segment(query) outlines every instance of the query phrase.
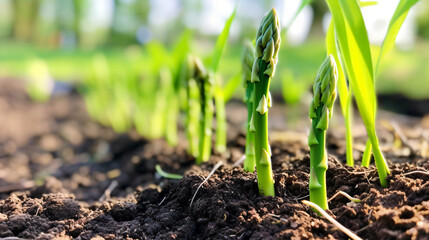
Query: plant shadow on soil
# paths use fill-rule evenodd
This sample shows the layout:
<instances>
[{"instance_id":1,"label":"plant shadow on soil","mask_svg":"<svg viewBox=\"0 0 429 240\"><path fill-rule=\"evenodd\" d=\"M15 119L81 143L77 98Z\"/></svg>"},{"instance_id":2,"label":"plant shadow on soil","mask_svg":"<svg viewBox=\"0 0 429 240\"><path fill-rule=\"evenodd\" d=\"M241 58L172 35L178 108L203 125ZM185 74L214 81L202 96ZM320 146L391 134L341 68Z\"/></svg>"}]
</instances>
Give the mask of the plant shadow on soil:
<instances>
[{"instance_id":1,"label":"plant shadow on soil","mask_svg":"<svg viewBox=\"0 0 429 240\"><path fill-rule=\"evenodd\" d=\"M136 133L116 134L109 129L93 123L86 114L82 99L75 93L57 97L45 104L31 103L25 95L22 86L14 81L0 81L0 113L9 120L0 119L0 123L5 129L0 135L0 220L0 238L16 237L26 239L243 239L349 239L346 235L300 202L308 197L309 157L307 146L301 142L272 141L273 163L276 197L260 197L258 192L255 174L243 172L242 167L233 167L234 162L241 157L244 149L244 135L235 129L241 129L234 120L229 122L233 129L229 133L228 156L214 155L208 163L194 167L192 158L187 154L183 142L176 147L169 147L163 140L149 141L139 138ZM380 188L375 168L348 167L343 165L345 154L337 154L340 143L330 143L329 164L327 175L328 197L341 190L354 197L361 199L361 203L354 203L343 197L332 199L329 211L339 222L365 239L429 239L429 175L415 171L427 171L429 167L427 160L421 157L410 159L386 154L391 166L388 188ZM183 180L165 180L155 173L155 166L159 162L164 170L184 174ZM191 205L191 200L197 188L219 160L224 163L200 189ZM330 137L330 142L335 141L336 137Z\"/></svg>"}]
</instances>

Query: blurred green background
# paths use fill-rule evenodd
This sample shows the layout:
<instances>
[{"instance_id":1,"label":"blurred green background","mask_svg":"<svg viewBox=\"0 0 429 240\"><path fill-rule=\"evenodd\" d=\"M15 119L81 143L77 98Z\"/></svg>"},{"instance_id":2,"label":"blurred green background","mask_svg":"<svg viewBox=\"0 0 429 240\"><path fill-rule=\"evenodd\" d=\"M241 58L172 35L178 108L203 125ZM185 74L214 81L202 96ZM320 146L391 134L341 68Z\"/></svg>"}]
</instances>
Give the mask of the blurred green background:
<instances>
[{"instance_id":1,"label":"blurred green background","mask_svg":"<svg viewBox=\"0 0 429 240\"><path fill-rule=\"evenodd\" d=\"M232 27L227 47L221 61L219 71L225 81L240 72L242 45L243 41L254 37L259 21L267 10L273 6L278 10L284 30L282 34L282 44L277 71L272 88L273 92L282 93L288 103L297 103L308 90L325 55L325 26L329 19L328 10L324 1L314 0L300 12L293 22L294 14L301 4L299 0L248 0L244 1L220 0L199 1L195 0L64 0L0 0L0 78L10 78L25 79L35 72L28 70L30 62L37 58L46 62L50 75L57 81L79 82L89 73L93 56L98 53L103 53L116 68L127 72L131 66L124 60L135 52L141 52L144 59L141 63L141 69L148 68L151 60L144 52L144 46L151 42L158 42L171 49L183 31L188 29L192 31L192 39L191 52L200 56L206 56L212 52L217 36L222 29L224 22L237 5L237 15ZM389 53L383 62L380 77L377 83L377 91L386 94L401 94L410 98L421 99L429 98L429 1L420 1L416 7L412 9L398 36L397 47ZM398 0L380 0L377 5L364 8L363 12L371 42L376 53L386 30L388 22L397 4Z\"/></svg>"}]
</instances>

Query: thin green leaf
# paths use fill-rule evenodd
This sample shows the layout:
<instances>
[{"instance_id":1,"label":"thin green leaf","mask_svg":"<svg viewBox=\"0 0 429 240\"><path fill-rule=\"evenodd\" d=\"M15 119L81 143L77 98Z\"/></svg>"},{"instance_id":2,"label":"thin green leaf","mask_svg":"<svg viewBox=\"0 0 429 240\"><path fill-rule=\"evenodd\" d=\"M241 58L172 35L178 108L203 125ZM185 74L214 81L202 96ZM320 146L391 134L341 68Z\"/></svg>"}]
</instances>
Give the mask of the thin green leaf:
<instances>
[{"instance_id":1,"label":"thin green leaf","mask_svg":"<svg viewBox=\"0 0 429 240\"><path fill-rule=\"evenodd\" d=\"M155 167L157 173L163 177L165 178L172 179L182 179L183 177L183 176L178 174L168 173L163 170L159 164L158 163Z\"/></svg>"},{"instance_id":2,"label":"thin green leaf","mask_svg":"<svg viewBox=\"0 0 429 240\"><path fill-rule=\"evenodd\" d=\"M375 96L373 84L373 75L371 57L368 39L363 39L367 35L360 9L356 1L350 0L345 1L351 4L344 4L340 5L343 1L333 0L326 0L332 13L339 45L342 53L344 63L347 71L347 75L354 91L358 106L365 124L369 130L373 131L375 118L375 110L374 108ZM347 11L342 11L344 5L349 5L344 7ZM358 45L367 45L365 46L360 46Z\"/></svg>"},{"instance_id":3,"label":"thin green leaf","mask_svg":"<svg viewBox=\"0 0 429 240\"><path fill-rule=\"evenodd\" d=\"M238 73L229 80L226 84L223 89L223 94L225 103L227 103L231 98L239 86L241 86L241 79L242 81L241 73Z\"/></svg>"},{"instance_id":4,"label":"thin green leaf","mask_svg":"<svg viewBox=\"0 0 429 240\"><path fill-rule=\"evenodd\" d=\"M360 8L361 7L363 7L376 5L379 3L376 1L368 1L362 2L364 1L359 1Z\"/></svg>"},{"instance_id":5,"label":"thin green leaf","mask_svg":"<svg viewBox=\"0 0 429 240\"><path fill-rule=\"evenodd\" d=\"M304 7L311 3L313 1L311 0L302 0L301 4L293 16L291 20L288 24L286 28L285 27L283 31L287 31L293 23L297 17Z\"/></svg>"},{"instance_id":6,"label":"thin green leaf","mask_svg":"<svg viewBox=\"0 0 429 240\"><path fill-rule=\"evenodd\" d=\"M396 37L409 11L412 6L416 4L419 0L401 0L398 5L390 21L388 29L382 45L381 49L375 69L375 73L377 74L378 72L380 63L382 59L385 55L394 45Z\"/></svg>"},{"instance_id":7,"label":"thin green leaf","mask_svg":"<svg viewBox=\"0 0 429 240\"><path fill-rule=\"evenodd\" d=\"M149 43L145 46L145 50L146 50L151 60L151 70L153 74L157 74L162 65L167 65L166 61L169 61L169 55L167 50L164 45L159 42L153 42Z\"/></svg>"},{"instance_id":8,"label":"thin green leaf","mask_svg":"<svg viewBox=\"0 0 429 240\"><path fill-rule=\"evenodd\" d=\"M217 69L221 56L226 45L230 29L231 26L236 14L236 10L235 8L231 15L226 22L222 31L217 40L214 52L213 53L211 58L211 62L210 66L212 71L216 73Z\"/></svg>"},{"instance_id":9,"label":"thin green leaf","mask_svg":"<svg viewBox=\"0 0 429 240\"><path fill-rule=\"evenodd\" d=\"M347 1L339 1L344 15L343 15L347 23L347 25L351 27L347 29L351 31L357 44L350 45L353 47L357 46L359 48L359 52L362 56L367 69L372 76L371 81L373 78L373 69L372 60L369 42L365 24L363 18L359 4L353 0L349 0Z\"/></svg>"},{"instance_id":10,"label":"thin green leaf","mask_svg":"<svg viewBox=\"0 0 429 240\"><path fill-rule=\"evenodd\" d=\"M187 30L182 33L182 34L173 49L172 56L171 68L173 72L173 76L177 76L182 64L182 62L190 51L190 47L192 39L192 31L188 30Z\"/></svg>"},{"instance_id":11,"label":"thin green leaf","mask_svg":"<svg viewBox=\"0 0 429 240\"><path fill-rule=\"evenodd\" d=\"M338 74L338 91L343 115L345 116L347 112L347 107L348 91L347 84L345 76L343 69L342 63L339 58L339 54L337 50L334 25L333 21L331 21L331 22L328 29L326 37L326 43L327 53L333 56L337 64Z\"/></svg>"}]
</instances>

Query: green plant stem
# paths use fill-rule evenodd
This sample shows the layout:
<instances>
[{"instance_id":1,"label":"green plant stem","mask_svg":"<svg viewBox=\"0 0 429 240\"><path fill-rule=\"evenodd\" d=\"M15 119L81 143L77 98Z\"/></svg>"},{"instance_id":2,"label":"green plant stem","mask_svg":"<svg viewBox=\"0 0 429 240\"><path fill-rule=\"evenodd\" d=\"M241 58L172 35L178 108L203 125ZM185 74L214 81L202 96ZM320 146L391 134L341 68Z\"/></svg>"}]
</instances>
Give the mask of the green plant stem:
<instances>
[{"instance_id":1,"label":"green plant stem","mask_svg":"<svg viewBox=\"0 0 429 240\"><path fill-rule=\"evenodd\" d=\"M326 188L326 172L328 168L328 162L326 149L325 145L326 139L326 130L319 129L317 126L322 116L322 110L324 106L320 105L315 112L317 117L312 121L312 131L314 131L314 136L319 144L310 144L310 178L309 182L310 196L310 201L315 203L323 209L328 209L327 195Z\"/></svg>"},{"instance_id":2,"label":"green plant stem","mask_svg":"<svg viewBox=\"0 0 429 240\"><path fill-rule=\"evenodd\" d=\"M244 161L244 170L248 172L254 172L255 170L256 164L255 160L254 139L254 133L251 128L251 123L253 111L253 99L250 99L254 90L254 84L250 82L247 83L246 92L246 97L247 101L246 102L248 114L247 120L247 124L246 128L247 132L246 138L245 155L246 157Z\"/></svg>"},{"instance_id":3,"label":"green plant stem","mask_svg":"<svg viewBox=\"0 0 429 240\"><path fill-rule=\"evenodd\" d=\"M374 129L371 129L374 131L369 131L368 134L371 141L372 149L375 161L376 166L380 180L381 186L386 187L387 187L387 183L386 178L390 173L390 171L388 167L384 157L379 147L379 143Z\"/></svg>"},{"instance_id":4,"label":"green plant stem","mask_svg":"<svg viewBox=\"0 0 429 240\"><path fill-rule=\"evenodd\" d=\"M366 143L366 146L362 157L362 161L361 165L362 167L366 167L368 168L370 164L372 149L372 145L370 140L368 139Z\"/></svg>"},{"instance_id":5,"label":"green plant stem","mask_svg":"<svg viewBox=\"0 0 429 240\"><path fill-rule=\"evenodd\" d=\"M215 144L217 152L222 153L226 152L227 130L226 116L225 109L225 103L223 93L219 88L215 95L216 120L216 140Z\"/></svg>"},{"instance_id":6,"label":"green plant stem","mask_svg":"<svg viewBox=\"0 0 429 240\"><path fill-rule=\"evenodd\" d=\"M199 92L197 84L195 78L188 79L187 90L188 100L186 110L187 108L186 115L186 129L190 154L196 158L198 157L199 153L198 143L199 125L200 106L199 105Z\"/></svg>"},{"instance_id":7,"label":"green plant stem","mask_svg":"<svg viewBox=\"0 0 429 240\"><path fill-rule=\"evenodd\" d=\"M170 179L182 179L183 177L182 175L178 174L169 173L164 171L159 164L156 164L155 168L157 173L161 175L162 177Z\"/></svg>"},{"instance_id":8,"label":"green plant stem","mask_svg":"<svg viewBox=\"0 0 429 240\"><path fill-rule=\"evenodd\" d=\"M353 119L353 114L352 95L352 91L353 90L349 89L346 106L347 111L345 115L346 138L346 159L347 165L354 167L353 148L353 137L352 133Z\"/></svg>"},{"instance_id":9,"label":"green plant stem","mask_svg":"<svg viewBox=\"0 0 429 240\"><path fill-rule=\"evenodd\" d=\"M257 111L258 103L269 96L268 92L270 83L270 77L263 73L267 70L268 63L260 58L258 58L259 62L259 81L255 82L254 93L253 119L255 128L254 140L255 154L255 159L256 163L258 184L260 193L266 196L275 196L274 183L272 172L270 155L271 157L271 152L268 140L268 109L262 114Z\"/></svg>"},{"instance_id":10,"label":"green plant stem","mask_svg":"<svg viewBox=\"0 0 429 240\"><path fill-rule=\"evenodd\" d=\"M212 129L212 123L214 110L213 101L213 76L210 74L203 79L200 79L199 83L200 95L200 99L201 111L202 115L200 118L199 141L199 154L196 161L198 165L204 162L208 161L211 153Z\"/></svg>"},{"instance_id":11,"label":"green plant stem","mask_svg":"<svg viewBox=\"0 0 429 240\"><path fill-rule=\"evenodd\" d=\"M253 127L255 131L254 139L255 157L257 172L258 185L260 193L266 196L275 196L274 183L271 165L271 151L268 139L268 109L271 105L271 97L269 93L270 81L274 75L276 66L278 59L278 54L280 46L280 21L274 8L263 19L256 35L256 58L253 65L251 80L254 84L253 111Z\"/></svg>"}]
</instances>

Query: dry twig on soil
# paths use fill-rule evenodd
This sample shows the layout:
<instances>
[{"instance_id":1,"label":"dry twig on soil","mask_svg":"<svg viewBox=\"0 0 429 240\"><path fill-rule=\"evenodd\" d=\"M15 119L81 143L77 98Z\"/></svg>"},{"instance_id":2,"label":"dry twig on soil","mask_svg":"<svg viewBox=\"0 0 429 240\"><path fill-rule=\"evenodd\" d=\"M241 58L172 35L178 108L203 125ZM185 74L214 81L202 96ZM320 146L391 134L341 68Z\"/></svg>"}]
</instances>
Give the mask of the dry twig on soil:
<instances>
[{"instance_id":1,"label":"dry twig on soil","mask_svg":"<svg viewBox=\"0 0 429 240\"><path fill-rule=\"evenodd\" d=\"M110 195L113 190L118 186L118 181L114 180L113 180L106 190L104 191L103 195L99 198L99 202L101 202L105 201L105 200L110 198Z\"/></svg>"},{"instance_id":2,"label":"dry twig on soil","mask_svg":"<svg viewBox=\"0 0 429 240\"><path fill-rule=\"evenodd\" d=\"M206 181L207 183L207 181L214 173L214 172L224 163L220 161L220 162L217 163L213 168L209 174L204 180L198 187L193 196L191 201L190 206L191 207L196 196L199 190Z\"/></svg>"},{"instance_id":3,"label":"dry twig on soil","mask_svg":"<svg viewBox=\"0 0 429 240\"><path fill-rule=\"evenodd\" d=\"M320 207L318 205L306 200L303 200L302 203L315 209L323 216L335 226L344 233L348 235L351 239L356 240L362 240L362 238L361 238L351 231L345 227L337 221L332 217L325 211Z\"/></svg>"}]
</instances>

